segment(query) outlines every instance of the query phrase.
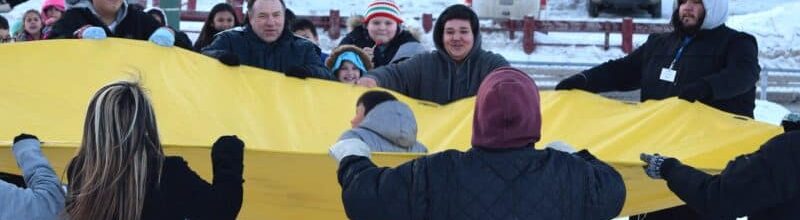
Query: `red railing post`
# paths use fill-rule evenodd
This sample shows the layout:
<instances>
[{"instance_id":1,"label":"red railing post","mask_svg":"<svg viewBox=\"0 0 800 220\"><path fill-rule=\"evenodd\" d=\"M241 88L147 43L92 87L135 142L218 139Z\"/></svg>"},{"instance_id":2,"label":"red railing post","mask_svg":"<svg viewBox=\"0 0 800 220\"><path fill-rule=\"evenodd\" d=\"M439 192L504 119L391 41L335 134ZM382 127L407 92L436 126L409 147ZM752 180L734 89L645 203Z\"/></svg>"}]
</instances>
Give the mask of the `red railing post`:
<instances>
[{"instance_id":1,"label":"red railing post","mask_svg":"<svg viewBox=\"0 0 800 220\"><path fill-rule=\"evenodd\" d=\"M188 0L187 6L187 10L190 11L196 11L196 0ZM155 0L153 1L157 1L159 0ZM208 10L210 10L209 8Z\"/></svg>"},{"instance_id":2,"label":"red railing post","mask_svg":"<svg viewBox=\"0 0 800 220\"><path fill-rule=\"evenodd\" d=\"M633 49L633 45L632 42L634 27L633 23L633 19L629 17L625 17L623 20L621 31L622 31L622 46L623 52L627 53L631 53Z\"/></svg>"},{"instance_id":3,"label":"red railing post","mask_svg":"<svg viewBox=\"0 0 800 220\"><path fill-rule=\"evenodd\" d=\"M425 33L429 33L432 29L433 23L432 18L432 14L428 13L423 13L422 17L422 21L423 31L424 29Z\"/></svg>"},{"instance_id":4,"label":"red railing post","mask_svg":"<svg viewBox=\"0 0 800 220\"><path fill-rule=\"evenodd\" d=\"M236 16L240 19L238 20L244 22L244 17L243 10L244 0L226 0L228 4L231 4L236 12Z\"/></svg>"},{"instance_id":5,"label":"red railing post","mask_svg":"<svg viewBox=\"0 0 800 220\"><path fill-rule=\"evenodd\" d=\"M524 18L523 29L523 47L524 51L526 54L530 54L534 51L536 46L535 43L534 35L536 30L535 24L535 20L533 17L529 16L525 16Z\"/></svg>"},{"instance_id":6,"label":"red railing post","mask_svg":"<svg viewBox=\"0 0 800 220\"><path fill-rule=\"evenodd\" d=\"M329 31L329 37L332 39L337 39L340 37L341 23L341 19L339 10L330 10L329 24L329 28L328 33Z\"/></svg>"},{"instance_id":7,"label":"red railing post","mask_svg":"<svg viewBox=\"0 0 800 220\"><path fill-rule=\"evenodd\" d=\"M509 38L510 40L514 40L516 37L515 38L515 33L518 28L517 26L517 22L512 19L509 19L504 22L507 29L508 29L509 33L508 32Z\"/></svg>"}]
</instances>

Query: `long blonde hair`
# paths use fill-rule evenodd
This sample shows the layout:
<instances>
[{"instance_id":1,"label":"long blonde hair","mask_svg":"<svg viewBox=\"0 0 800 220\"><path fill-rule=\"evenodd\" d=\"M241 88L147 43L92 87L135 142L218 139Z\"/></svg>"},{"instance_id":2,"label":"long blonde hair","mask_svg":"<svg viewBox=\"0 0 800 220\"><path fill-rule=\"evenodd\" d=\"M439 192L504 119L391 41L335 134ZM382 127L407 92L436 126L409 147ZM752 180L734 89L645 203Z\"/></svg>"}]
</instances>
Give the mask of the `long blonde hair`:
<instances>
[{"instance_id":1,"label":"long blonde hair","mask_svg":"<svg viewBox=\"0 0 800 220\"><path fill-rule=\"evenodd\" d=\"M88 107L84 127L84 131L80 148L75 158L71 161L68 173L69 187L67 198L66 215L71 219L102 219L135 220L141 219L146 194L149 186L158 186L164 155L159 139L154 112L149 100L137 82L122 82L107 85L95 93Z\"/></svg>"}]
</instances>

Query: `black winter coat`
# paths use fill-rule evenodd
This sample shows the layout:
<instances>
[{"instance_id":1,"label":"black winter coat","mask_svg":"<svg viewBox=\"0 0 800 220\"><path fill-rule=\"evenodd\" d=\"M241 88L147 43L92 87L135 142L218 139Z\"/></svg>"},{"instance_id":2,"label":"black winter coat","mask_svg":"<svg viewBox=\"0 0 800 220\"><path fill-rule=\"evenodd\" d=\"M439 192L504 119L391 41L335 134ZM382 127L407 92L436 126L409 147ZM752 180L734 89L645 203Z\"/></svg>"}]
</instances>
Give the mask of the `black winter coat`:
<instances>
[{"instance_id":1,"label":"black winter coat","mask_svg":"<svg viewBox=\"0 0 800 220\"><path fill-rule=\"evenodd\" d=\"M126 8L127 14L117 26L113 32L98 18L93 14L89 8L80 7L67 10L61 19L55 23L48 37L50 39L76 38L74 32L87 25L100 27L104 29L108 37L112 37L143 40L148 40L151 35L156 30L162 26L151 16L141 11L135 10L130 7ZM175 46L183 48L191 48L191 42L184 41L188 38L182 40L177 34L176 37Z\"/></svg>"},{"instance_id":2,"label":"black winter coat","mask_svg":"<svg viewBox=\"0 0 800 220\"><path fill-rule=\"evenodd\" d=\"M660 79L661 69L669 67L684 39L679 33L652 34L644 44L626 57L608 62L583 72L587 79L587 84L585 90L593 92L626 91L641 89L641 100L658 100L677 96L683 87L695 82L705 81L712 89L712 97L699 101L721 110L735 114L752 117L755 106L755 84L759 79L760 67L758 61L758 48L755 38L748 34L736 31L723 25L714 29L700 31L685 49L682 56L675 66L677 73L674 84Z\"/></svg>"},{"instance_id":3,"label":"black winter coat","mask_svg":"<svg viewBox=\"0 0 800 220\"><path fill-rule=\"evenodd\" d=\"M574 155L552 150L536 150L530 147L499 151L490 151L474 148L466 152L451 150L416 159L394 168L379 168L366 157L348 156L341 161L338 176L342 189L343 204L348 217L353 220L370 219L456 219L465 220L520 219L573 219L577 220L596 219L610 219L618 215L624 205L625 189L621 176L611 167L596 159L585 150Z\"/></svg>"},{"instance_id":4,"label":"black winter coat","mask_svg":"<svg viewBox=\"0 0 800 220\"><path fill-rule=\"evenodd\" d=\"M269 70L286 73L297 67L302 67L309 70L312 77L323 79L333 79L329 71L323 64L319 56L318 48L311 42L295 35L286 29L284 29L282 34L277 41L270 43L266 42L260 39L248 24L243 27L239 27L227 30L217 34L211 44L202 49L202 53L211 57L218 58L225 53L232 53L238 55L241 64L247 65Z\"/></svg>"},{"instance_id":5,"label":"black winter coat","mask_svg":"<svg viewBox=\"0 0 800 220\"><path fill-rule=\"evenodd\" d=\"M242 173L214 172L213 183L209 184L193 171L182 157L170 156L164 159L159 186L154 178L150 179L142 213L142 219L182 220L189 219L198 219L221 220L236 219L241 207L243 198L243 180ZM224 161L225 164L214 164L213 167L226 167L243 166L241 161ZM69 172L81 172L79 167L71 163Z\"/></svg>"},{"instance_id":6,"label":"black winter coat","mask_svg":"<svg viewBox=\"0 0 800 220\"><path fill-rule=\"evenodd\" d=\"M413 42L419 42L409 31L400 29L397 32L395 37L389 42L375 48L375 49L372 61L375 67L385 66L390 63L401 46L406 43ZM363 25L355 28L342 39L339 45L354 45L359 48L371 47L375 46L375 42L369 36L368 30Z\"/></svg>"},{"instance_id":7,"label":"black winter coat","mask_svg":"<svg viewBox=\"0 0 800 220\"><path fill-rule=\"evenodd\" d=\"M743 155L728 163L725 169L719 175L711 175L686 165L681 164L677 159L666 159L662 165L662 175L671 190L690 207L706 216L706 219L733 219L747 215L749 220L800 219L800 145L800 132L790 132L776 136L761 146L759 150L751 154Z\"/></svg>"}]
</instances>

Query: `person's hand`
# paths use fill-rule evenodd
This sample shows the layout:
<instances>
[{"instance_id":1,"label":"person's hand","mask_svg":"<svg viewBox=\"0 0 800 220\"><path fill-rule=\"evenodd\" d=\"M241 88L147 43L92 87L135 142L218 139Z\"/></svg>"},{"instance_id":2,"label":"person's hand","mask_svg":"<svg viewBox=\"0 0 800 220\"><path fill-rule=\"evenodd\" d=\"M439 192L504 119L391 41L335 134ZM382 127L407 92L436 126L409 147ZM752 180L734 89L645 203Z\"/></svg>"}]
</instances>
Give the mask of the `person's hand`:
<instances>
[{"instance_id":1,"label":"person's hand","mask_svg":"<svg viewBox=\"0 0 800 220\"><path fill-rule=\"evenodd\" d=\"M211 154L213 166L213 170L215 174L222 172L241 176L243 168L244 142L234 135L232 136L221 136L213 145Z\"/></svg>"},{"instance_id":2,"label":"person's hand","mask_svg":"<svg viewBox=\"0 0 800 220\"><path fill-rule=\"evenodd\" d=\"M371 153L370 149L365 142L359 139L354 138L342 140L338 142L331 146L329 150L329 155L333 158L339 163L347 156L360 156L369 158Z\"/></svg>"},{"instance_id":3,"label":"person's hand","mask_svg":"<svg viewBox=\"0 0 800 220\"><path fill-rule=\"evenodd\" d=\"M679 98L687 101L692 102L705 99L712 95L712 91L710 86L705 81L701 80L702 81L695 82L687 85L681 88L680 94L678 96Z\"/></svg>"},{"instance_id":4,"label":"person's hand","mask_svg":"<svg viewBox=\"0 0 800 220\"><path fill-rule=\"evenodd\" d=\"M297 66L290 68L290 70L284 74L286 75L286 76L300 79L304 79L312 75L312 70L309 68L305 66Z\"/></svg>"},{"instance_id":5,"label":"person's hand","mask_svg":"<svg viewBox=\"0 0 800 220\"><path fill-rule=\"evenodd\" d=\"M36 136L28 134L23 133L17 136L13 139L13 143L15 144L20 141L27 139L35 139L37 141L39 140Z\"/></svg>"},{"instance_id":6,"label":"person's hand","mask_svg":"<svg viewBox=\"0 0 800 220\"><path fill-rule=\"evenodd\" d=\"M105 30L103 28L95 26L86 25L74 32L73 35L77 38L82 39L99 40L106 39L107 37Z\"/></svg>"},{"instance_id":7,"label":"person's hand","mask_svg":"<svg viewBox=\"0 0 800 220\"><path fill-rule=\"evenodd\" d=\"M782 119L781 126L783 127L784 131L785 132L794 131L800 129L800 113L797 113L793 112L784 116L783 121Z\"/></svg>"},{"instance_id":8,"label":"person's hand","mask_svg":"<svg viewBox=\"0 0 800 220\"><path fill-rule=\"evenodd\" d=\"M365 47L361 49L369 58L370 63L373 60L374 56L374 47Z\"/></svg>"},{"instance_id":9,"label":"person's hand","mask_svg":"<svg viewBox=\"0 0 800 220\"><path fill-rule=\"evenodd\" d=\"M666 158L658 154L650 155L651 154L640 153L640 160L647 164L643 167L646 174L650 177L654 179L662 179L661 168L663 163Z\"/></svg>"},{"instance_id":10,"label":"person's hand","mask_svg":"<svg viewBox=\"0 0 800 220\"><path fill-rule=\"evenodd\" d=\"M174 33L170 28L166 27L162 27L158 29L149 37L149 41L154 43L157 45L165 47L171 47L173 46L175 41L175 37Z\"/></svg>"},{"instance_id":11,"label":"person's hand","mask_svg":"<svg viewBox=\"0 0 800 220\"><path fill-rule=\"evenodd\" d=\"M556 141L549 143L544 147L547 148L552 149L558 151L569 153L571 154L576 152L575 148L567 143L562 141Z\"/></svg>"},{"instance_id":12,"label":"person's hand","mask_svg":"<svg viewBox=\"0 0 800 220\"><path fill-rule=\"evenodd\" d=\"M369 88L373 88L378 86L378 84L376 80L368 77L362 77L355 83L359 86L361 86Z\"/></svg>"},{"instance_id":13,"label":"person's hand","mask_svg":"<svg viewBox=\"0 0 800 220\"><path fill-rule=\"evenodd\" d=\"M50 18L46 20L45 19L45 24L46 26L50 26L57 22L59 20L57 19L52 17Z\"/></svg>"},{"instance_id":14,"label":"person's hand","mask_svg":"<svg viewBox=\"0 0 800 220\"><path fill-rule=\"evenodd\" d=\"M585 75L581 73L579 73L566 78L561 81L556 85L555 90L564 90L579 89L583 89L585 88L587 83L587 79Z\"/></svg>"},{"instance_id":15,"label":"person's hand","mask_svg":"<svg viewBox=\"0 0 800 220\"><path fill-rule=\"evenodd\" d=\"M232 67L236 67L241 65L240 61L239 56L233 53L228 51L223 51L225 52L221 52L221 53L217 58L220 62L228 66Z\"/></svg>"}]
</instances>

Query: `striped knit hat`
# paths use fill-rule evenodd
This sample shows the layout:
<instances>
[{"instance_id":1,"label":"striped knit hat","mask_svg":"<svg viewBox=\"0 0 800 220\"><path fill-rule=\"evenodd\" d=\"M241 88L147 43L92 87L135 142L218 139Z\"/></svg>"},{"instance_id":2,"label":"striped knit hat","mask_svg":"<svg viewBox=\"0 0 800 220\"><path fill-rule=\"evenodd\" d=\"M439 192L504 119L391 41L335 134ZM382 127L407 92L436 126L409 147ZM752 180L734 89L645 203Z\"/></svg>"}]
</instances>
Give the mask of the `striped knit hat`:
<instances>
[{"instance_id":1,"label":"striped knit hat","mask_svg":"<svg viewBox=\"0 0 800 220\"><path fill-rule=\"evenodd\" d=\"M386 17L393 20L399 24L403 22L402 18L400 16L400 10L398 6L392 1L382 0L377 0L369 4L364 17L366 18L364 20L367 24L373 18L383 16L381 17Z\"/></svg>"}]
</instances>

